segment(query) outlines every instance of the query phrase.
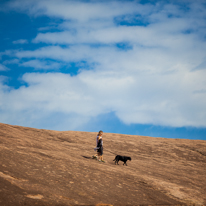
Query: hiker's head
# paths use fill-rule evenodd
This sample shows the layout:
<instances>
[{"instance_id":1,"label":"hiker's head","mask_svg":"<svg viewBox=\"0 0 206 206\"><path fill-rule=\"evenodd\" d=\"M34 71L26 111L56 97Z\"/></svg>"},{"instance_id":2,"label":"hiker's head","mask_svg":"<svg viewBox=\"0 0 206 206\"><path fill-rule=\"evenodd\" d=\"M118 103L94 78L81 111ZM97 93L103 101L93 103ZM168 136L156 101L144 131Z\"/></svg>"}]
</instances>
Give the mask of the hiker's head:
<instances>
[{"instance_id":1,"label":"hiker's head","mask_svg":"<svg viewBox=\"0 0 206 206\"><path fill-rule=\"evenodd\" d=\"M98 136L102 136L103 132L101 129L98 134Z\"/></svg>"}]
</instances>

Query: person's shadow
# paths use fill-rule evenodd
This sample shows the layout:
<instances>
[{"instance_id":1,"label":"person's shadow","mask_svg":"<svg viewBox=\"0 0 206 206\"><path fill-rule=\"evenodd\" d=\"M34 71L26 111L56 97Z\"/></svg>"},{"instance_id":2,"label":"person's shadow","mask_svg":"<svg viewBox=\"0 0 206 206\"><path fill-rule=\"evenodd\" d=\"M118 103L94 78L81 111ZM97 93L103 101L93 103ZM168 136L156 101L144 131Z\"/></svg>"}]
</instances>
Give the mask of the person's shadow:
<instances>
[{"instance_id":1,"label":"person's shadow","mask_svg":"<svg viewBox=\"0 0 206 206\"><path fill-rule=\"evenodd\" d=\"M83 157L87 159L92 159L92 157L82 156Z\"/></svg>"}]
</instances>

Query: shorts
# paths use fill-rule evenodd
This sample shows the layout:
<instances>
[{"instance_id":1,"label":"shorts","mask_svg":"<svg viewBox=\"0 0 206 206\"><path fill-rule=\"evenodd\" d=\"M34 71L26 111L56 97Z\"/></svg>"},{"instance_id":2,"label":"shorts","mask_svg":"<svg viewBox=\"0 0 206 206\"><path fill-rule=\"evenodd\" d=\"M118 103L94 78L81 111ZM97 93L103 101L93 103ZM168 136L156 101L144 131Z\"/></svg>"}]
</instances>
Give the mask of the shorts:
<instances>
[{"instance_id":1,"label":"shorts","mask_svg":"<svg viewBox=\"0 0 206 206\"><path fill-rule=\"evenodd\" d=\"M103 155L103 147L101 147L97 150L100 155Z\"/></svg>"}]
</instances>

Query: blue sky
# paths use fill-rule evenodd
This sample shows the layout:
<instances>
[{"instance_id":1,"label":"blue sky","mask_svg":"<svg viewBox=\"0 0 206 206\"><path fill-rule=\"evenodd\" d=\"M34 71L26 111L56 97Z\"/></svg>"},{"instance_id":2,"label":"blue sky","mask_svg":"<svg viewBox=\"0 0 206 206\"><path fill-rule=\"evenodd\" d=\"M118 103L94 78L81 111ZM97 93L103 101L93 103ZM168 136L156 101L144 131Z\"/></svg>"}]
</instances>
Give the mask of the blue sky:
<instances>
[{"instance_id":1,"label":"blue sky","mask_svg":"<svg viewBox=\"0 0 206 206\"><path fill-rule=\"evenodd\" d=\"M135 1L79 0L9 0L0 2L0 122L17 125L56 130L68 130L97 132L101 129L105 132L172 138L201 139L206 140L206 4L204 0L194 1L189 0L173 1Z\"/></svg>"}]
</instances>

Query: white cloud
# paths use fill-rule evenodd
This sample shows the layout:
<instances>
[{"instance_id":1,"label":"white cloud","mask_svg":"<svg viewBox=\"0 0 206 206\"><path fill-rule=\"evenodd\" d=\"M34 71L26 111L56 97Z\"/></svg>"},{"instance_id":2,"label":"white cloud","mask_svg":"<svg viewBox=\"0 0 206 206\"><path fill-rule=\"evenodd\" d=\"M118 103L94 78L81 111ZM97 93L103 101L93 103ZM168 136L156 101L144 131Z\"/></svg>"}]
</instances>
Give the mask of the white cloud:
<instances>
[{"instance_id":1,"label":"white cloud","mask_svg":"<svg viewBox=\"0 0 206 206\"><path fill-rule=\"evenodd\" d=\"M147 5L143 6L141 4L137 4L133 2L115 1L87 1L89 2L82 1L78 1L58 0L60 1L52 0L37 0L33 1L19 0L14 0L7 4L8 7L13 9L22 11L27 12L31 15L37 16L42 15L46 15L52 17L57 17L65 19L76 20L82 22L86 22L90 20L106 18L107 19L112 19L113 17L128 14L132 14L136 12L143 14L150 12L150 6Z\"/></svg>"},{"instance_id":2,"label":"white cloud","mask_svg":"<svg viewBox=\"0 0 206 206\"><path fill-rule=\"evenodd\" d=\"M6 60L2 63L7 64L18 64L19 63L19 59L12 59L10 60Z\"/></svg>"},{"instance_id":3,"label":"white cloud","mask_svg":"<svg viewBox=\"0 0 206 206\"><path fill-rule=\"evenodd\" d=\"M10 70L4 65L0 64L0 71L5 71Z\"/></svg>"},{"instance_id":4,"label":"white cloud","mask_svg":"<svg viewBox=\"0 0 206 206\"><path fill-rule=\"evenodd\" d=\"M39 70L40 69L48 70L59 69L61 66L61 64L56 62L46 61L35 60L37 59L33 60L32 60L21 63L20 65L24 67L31 67Z\"/></svg>"},{"instance_id":5,"label":"white cloud","mask_svg":"<svg viewBox=\"0 0 206 206\"><path fill-rule=\"evenodd\" d=\"M28 42L28 40L24 39L20 39L12 42L14 43L12 44L27 44Z\"/></svg>"},{"instance_id":6,"label":"white cloud","mask_svg":"<svg viewBox=\"0 0 206 206\"><path fill-rule=\"evenodd\" d=\"M139 76L128 75L121 73L98 71L90 70L92 71L83 71L78 75L73 77L68 74L54 73L42 74L38 73L26 74L23 76L23 80L28 83L28 87L24 87L4 93L3 103L1 107L4 111L11 111L19 113L27 111L29 115L31 111L37 111L37 114L43 112L44 115L58 114L67 115L75 114L81 119L88 119L104 113L113 112L124 122L128 124L133 123L149 123L158 125L183 126L205 126L206 120L205 103L206 105L205 93L196 93L192 92L205 87L205 70L201 70L194 72L186 72L180 71L171 75L160 75L162 74L150 75L147 74Z\"/></svg>"},{"instance_id":7,"label":"white cloud","mask_svg":"<svg viewBox=\"0 0 206 206\"><path fill-rule=\"evenodd\" d=\"M200 70L205 69L206 71L206 60L203 60L198 66L193 69L194 70Z\"/></svg>"}]
</instances>

